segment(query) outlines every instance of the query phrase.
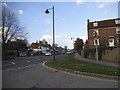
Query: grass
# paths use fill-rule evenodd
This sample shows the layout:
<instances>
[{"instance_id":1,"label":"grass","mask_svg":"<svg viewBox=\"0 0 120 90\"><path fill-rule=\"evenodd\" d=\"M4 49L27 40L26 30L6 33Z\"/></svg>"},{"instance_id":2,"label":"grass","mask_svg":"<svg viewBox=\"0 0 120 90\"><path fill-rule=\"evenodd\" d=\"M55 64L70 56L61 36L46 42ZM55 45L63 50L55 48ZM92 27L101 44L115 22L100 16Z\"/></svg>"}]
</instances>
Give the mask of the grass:
<instances>
[{"instance_id":1,"label":"grass","mask_svg":"<svg viewBox=\"0 0 120 90\"><path fill-rule=\"evenodd\" d=\"M120 76L120 75L118 71L120 70L120 67L119 69L115 67L108 66L97 64L92 63L88 62L75 59L73 55L68 55L70 56L66 56L62 58L54 60L51 60L47 61L47 64L52 65L54 66L63 68L68 69L79 71L84 72L92 73L101 74L113 76Z\"/></svg>"}]
</instances>

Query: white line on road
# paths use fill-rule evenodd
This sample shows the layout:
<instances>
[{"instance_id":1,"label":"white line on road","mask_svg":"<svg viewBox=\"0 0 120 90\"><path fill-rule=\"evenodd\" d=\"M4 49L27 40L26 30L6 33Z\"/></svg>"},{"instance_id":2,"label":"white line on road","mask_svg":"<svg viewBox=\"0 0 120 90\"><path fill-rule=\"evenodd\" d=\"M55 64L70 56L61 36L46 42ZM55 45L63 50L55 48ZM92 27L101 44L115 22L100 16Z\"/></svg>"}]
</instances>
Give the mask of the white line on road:
<instances>
[{"instance_id":1,"label":"white line on road","mask_svg":"<svg viewBox=\"0 0 120 90\"><path fill-rule=\"evenodd\" d=\"M27 62L31 62L32 61L26 60Z\"/></svg>"},{"instance_id":2,"label":"white line on road","mask_svg":"<svg viewBox=\"0 0 120 90\"><path fill-rule=\"evenodd\" d=\"M15 62L10 62L14 65L15 65Z\"/></svg>"},{"instance_id":3,"label":"white line on road","mask_svg":"<svg viewBox=\"0 0 120 90\"><path fill-rule=\"evenodd\" d=\"M4 70L2 70L2 72L11 71L23 69L34 66L36 66L36 64L32 64L34 65L30 65L22 67L15 68Z\"/></svg>"}]
</instances>

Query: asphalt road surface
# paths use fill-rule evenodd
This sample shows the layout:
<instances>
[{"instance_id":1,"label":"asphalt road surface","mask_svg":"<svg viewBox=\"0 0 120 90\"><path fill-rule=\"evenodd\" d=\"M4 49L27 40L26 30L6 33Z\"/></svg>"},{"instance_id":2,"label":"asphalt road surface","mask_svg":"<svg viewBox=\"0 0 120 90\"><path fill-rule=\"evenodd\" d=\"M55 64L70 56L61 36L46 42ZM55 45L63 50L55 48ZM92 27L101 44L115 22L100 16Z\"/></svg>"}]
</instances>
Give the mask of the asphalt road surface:
<instances>
[{"instance_id":1,"label":"asphalt road surface","mask_svg":"<svg viewBox=\"0 0 120 90\"><path fill-rule=\"evenodd\" d=\"M28 67L34 64L43 63L45 61L54 59L53 58L53 56L46 56L42 55L44 56L37 56L23 57L18 57L14 59L2 62L2 70L5 71L14 70ZM61 54L63 55L56 55L56 59L67 55L65 54Z\"/></svg>"},{"instance_id":2,"label":"asphalt road surface","mask_svg":"<svg viewBox=\"0 0 120 90\"><path fill-rule=\"evenodd\" d=\"M118 81L114 80L105 79L92 77L88 76L79 75L71 74L60 71L54 70L54 69L52 70L48 68L47 68L41 64L45 61L50 60L53 58L50 56L38 56L34 57L29 57L17 58L19 59L3 62L2 80L2 87L5 88L118 88ZM59 55L55 57L58 58L65 56L63 55Z\"/></svg>"}]
</instances>

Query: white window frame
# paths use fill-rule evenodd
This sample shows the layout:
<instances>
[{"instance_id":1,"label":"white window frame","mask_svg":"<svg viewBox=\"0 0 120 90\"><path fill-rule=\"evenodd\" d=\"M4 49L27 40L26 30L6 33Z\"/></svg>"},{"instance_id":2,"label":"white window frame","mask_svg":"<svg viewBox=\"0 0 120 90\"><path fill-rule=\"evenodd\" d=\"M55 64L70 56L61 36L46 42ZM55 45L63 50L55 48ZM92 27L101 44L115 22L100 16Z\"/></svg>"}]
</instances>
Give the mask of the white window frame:
<instances>
[{"instance_id":1,"label":"white window frame","mask_svg":"<svg viewBox=\"0 0 120 90\"><path fill-rule=\"evenodd\" d=\"M120 27L117 27L116 30L116 34L120 34Z\"/></svg>"},{"instance_id":2,"label":"white window frame","mask_svg":"<svg viewBox=\"0 0 120 90\"><path fill-rule=\"evenodd\" d=\"M99 45L99 39L97 39L97 43L98 41L97 45ZM96 45L95 40L94 38L94 45Z\"/></svg>"},{"instance_id":3,"label":"white window frame","mask_svg":"<svg viewBox=\"0 0 120 90\"><path fill-rule=\"evenodd\" d=\"M92 24L94 25L92 26L98 26L98 23L96 22Z\"/></svg>"},{"instance_id":4,"label":"white window frame","mask_svg":"<svg viewBox=\"0 0 120 90\"><path fill-rule=\"evenodd\" d=\"M112 38L108 40L109 44L109 47L114 47L115 45L115 43L114 38ZM112 40L113 45L110 44L110 41Z\"/></svg>"},{"instance_id":5,"label":"white window frame","mask_svg":"<svg viewBox=\"0 0 120 90\"><path fill-rule=\"evenodd\" d=\"M120 20L115 20L116 25L117 24L120 24Z\"/></svg>"}]
</instances>

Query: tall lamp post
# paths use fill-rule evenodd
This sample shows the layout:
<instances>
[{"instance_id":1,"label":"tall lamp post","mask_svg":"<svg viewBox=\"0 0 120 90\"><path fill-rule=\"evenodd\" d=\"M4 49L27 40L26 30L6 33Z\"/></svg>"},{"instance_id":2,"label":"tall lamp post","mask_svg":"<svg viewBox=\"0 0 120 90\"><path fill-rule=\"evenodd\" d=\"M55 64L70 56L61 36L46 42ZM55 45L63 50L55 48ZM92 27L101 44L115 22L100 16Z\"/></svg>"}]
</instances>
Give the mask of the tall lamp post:
<instances>
[{"instance_id":1,"label":"tall lamp post","mask_svg":"<svg viewBox=\"0 0 120 90\"><path fill-rule=\"evenodd\" d=\"M74 37L70 39L73 40L73 53L74 51Z\"/></svg>"},{"instance_id":2,"label":"tall lamp post","mask_svg":"<svg viewBox=\"0 0 120 90\"><path fill-rule=\"evenodd\" d=\"M55 37L54 24L54 5L52 8L46 9L45 13L48 14L50 13L49 10L53 10L53 52L54 50L53 56L53 60L55 60L55 46L54 48L55 42Z\"/></svg>"}]
</instances>

